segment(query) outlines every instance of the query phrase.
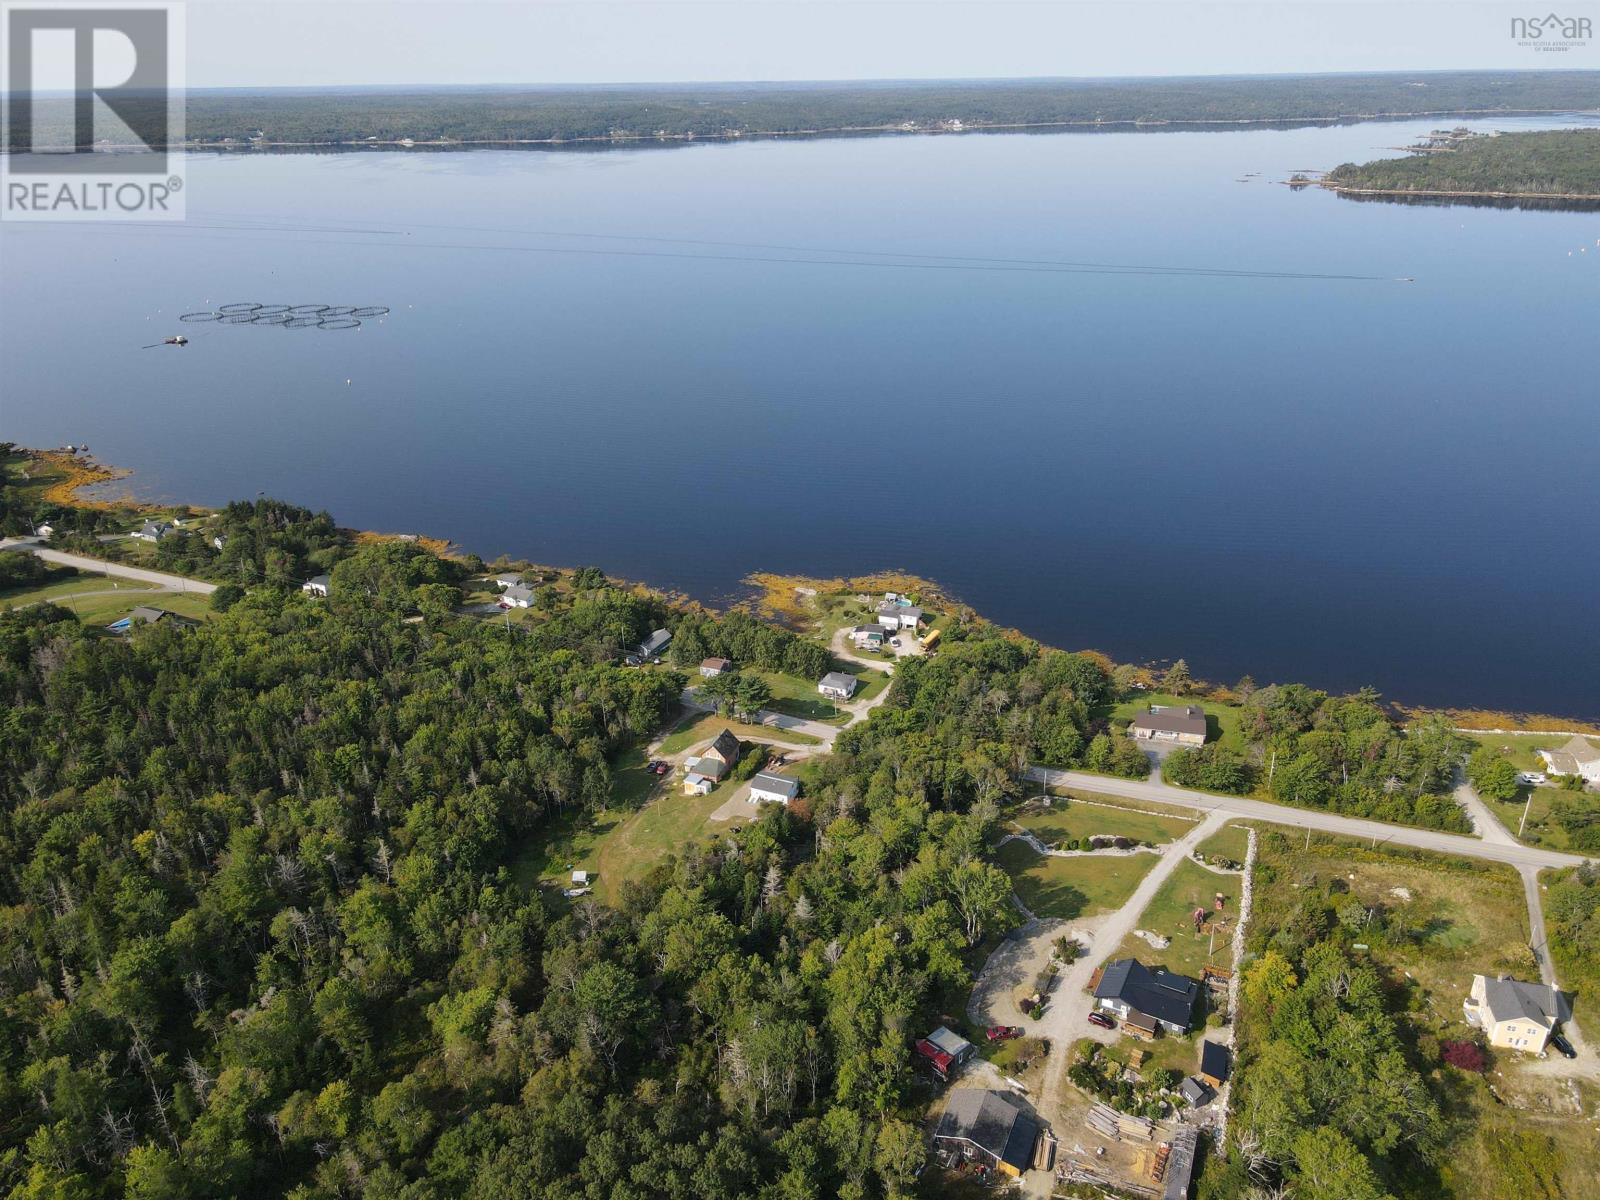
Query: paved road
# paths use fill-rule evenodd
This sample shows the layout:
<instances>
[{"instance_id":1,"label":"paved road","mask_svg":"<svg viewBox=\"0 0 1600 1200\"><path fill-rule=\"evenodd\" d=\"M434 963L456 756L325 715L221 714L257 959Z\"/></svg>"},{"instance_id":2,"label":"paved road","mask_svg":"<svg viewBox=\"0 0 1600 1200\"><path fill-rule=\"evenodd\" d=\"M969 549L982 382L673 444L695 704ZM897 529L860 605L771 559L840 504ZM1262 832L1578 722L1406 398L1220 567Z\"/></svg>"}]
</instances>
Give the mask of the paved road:
<instances>
[{"instance_id":1,"label":"paved road","mask_svg":"<svg viewBox=\"0 0 1600 1200\"><path fill-rule=\"evenodd\" d=\"M1109 1044L1121 1035L1090 1024L1086 1019L1093 1003L1084 995L1090 979L1137 926L1148 905L1171 874L1200 843L1224 826L1229 818L1227 813L1214 811L1181 838L1162 847L1161 859L1120 908L1102 917L1090 930L1074 922L1071 931L1090 933L1092 947L1061 974L1043 1018L1028 1032L1048 1038L1052 1047L1036 1109L1048 1120L1058 1113L1073 1043L1084 1036ZM1053 1193L1053 1181L1048 1172L1030 1171L1026 1176L1029 1194L1046 1198ZM1057 1138L1069 1138L1070 1130L1054 1129Z\"/></svg>"},{"instance_id":2,"label":"paved road","mask_svg":"<svg viewBox=\"0 0 1600 1200\"><path fill-rule=\"evenodd\" d=\"M1053 786L1075 787L1099 793L1194 808L1241 818L1413 847L1460 856L1508 863L1519 868L1560 868L1582 864L1584 857L1521 845L1513 840L1502 842L1303 809L1240 797L1224 796L1174 787L1158 781L1135 781L1037 766L1028 768L1027 778Z\"/></svg>"},{"instance_id":3,"label":"paved road","mask_svg":"<svg viewBox=\"0 0 1600 1200\"><path fill-rule=\"evenodd\" d=\"M106 574L153 584L172 591L208 595L216 590L217 585L172 574L144 569L44 548L33 539L10 538L0 540L0 549L21 549L30 551L43 560L87 572Z\"/></svg>"}]
</instances>

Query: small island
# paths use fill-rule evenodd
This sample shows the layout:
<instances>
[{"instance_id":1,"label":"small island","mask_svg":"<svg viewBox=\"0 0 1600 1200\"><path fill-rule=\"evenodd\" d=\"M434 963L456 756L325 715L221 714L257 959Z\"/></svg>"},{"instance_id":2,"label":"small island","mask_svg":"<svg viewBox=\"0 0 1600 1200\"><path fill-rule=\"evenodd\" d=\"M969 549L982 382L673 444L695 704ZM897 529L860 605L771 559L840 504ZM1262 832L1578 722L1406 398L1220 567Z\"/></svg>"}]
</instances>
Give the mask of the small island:
<instances>
[{"instance_id":1,"label":"small island","mask_svg":"<svg viewBox=\"0 0 1600 1200\"><path fill-rule=\"evenodd\" d=\"M1600 202L1600 128L1463 136L1452 130L1424 140L1409 157L1339 165L1320 180L1324 187L1349 196L1468 198Z\"/></svg>"}]
</instances>

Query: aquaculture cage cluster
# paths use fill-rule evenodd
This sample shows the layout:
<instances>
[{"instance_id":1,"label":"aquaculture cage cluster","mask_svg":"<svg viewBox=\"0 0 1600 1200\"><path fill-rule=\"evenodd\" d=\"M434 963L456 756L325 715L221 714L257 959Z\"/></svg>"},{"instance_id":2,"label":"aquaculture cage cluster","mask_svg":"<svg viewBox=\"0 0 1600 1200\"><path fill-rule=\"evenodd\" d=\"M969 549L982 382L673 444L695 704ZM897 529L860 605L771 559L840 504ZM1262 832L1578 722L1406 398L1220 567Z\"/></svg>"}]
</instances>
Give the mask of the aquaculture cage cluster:
<instances>
[{"instance_id":1,"label":"aquaculture cage cluster","mask_svg":"<svg viewBox=\"0 0 1600 1200\"><path fill-rule=\"evenodd\" d=\"M364 320L383 317L391 311L387 306L375 305L361 306L317 304L266 304L251 302L233 302L209 311L200 311L183 314L179 320L188 323L215 323L227 325L250 325L297 329L347 330L360 328Z\"/></svg>"}]
</instances>

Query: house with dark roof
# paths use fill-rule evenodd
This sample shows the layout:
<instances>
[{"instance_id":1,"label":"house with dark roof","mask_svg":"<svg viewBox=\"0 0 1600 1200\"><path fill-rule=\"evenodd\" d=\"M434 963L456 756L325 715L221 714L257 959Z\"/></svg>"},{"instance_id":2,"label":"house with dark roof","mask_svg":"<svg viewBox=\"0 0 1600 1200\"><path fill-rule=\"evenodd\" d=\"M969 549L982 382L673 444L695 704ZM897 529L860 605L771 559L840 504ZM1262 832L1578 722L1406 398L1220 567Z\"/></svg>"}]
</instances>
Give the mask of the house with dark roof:
<instances>
[{"instance_id":1,"label":"house with dark roof","mask_svg":"<svg viewBox=\"0 0 1600 1200\"><path fill-rule=\"evenodd\" d=\"M168 534L173 527L170 523L158 520L147 520L141 525L140 529L130 534L131 538L152 542L158 542Z\"/></svg>"},{"instance_id":2,"label":"house with dark roof","mask_svg":"<svg viewBox=\"0 0 1600 1200\"><path fill-rule=\"evenodd\" d=\"M935 1145L958 1152L965 1160L993 1168L1006 1175L1018 1177L1032 1165L1035 1145L1040 1131L1039 1124L1007 1093L971 1088L961 1088L952 1092L934 1131Z\"/></svg>"},{"instance_id":3,"label":"house with dark roof","mask_svg":"<svg viewBox=\"0 0 1600 1200\"><path fill-rule=\"evenodd\" d=\"M536 588L520 582L516 582L506 586L498 598L498 603L501 608L529 608L533 604L536 594Z\"/></svg>"},{"instance_id":4,"label":"house with dark roof","mask_svg":"<svg viewBox=\"0 0 1600 1200\"><path fill-rule=\"evenodd\" d=\"M696 768L703 774L719 780L738 764L740 753L740 744L738 738L731 730L724 728L701 754L696 763Z\"/></svg>"},{"instance_id":5,"label":"house with dark roof","mask_svg":"<svg viewBox=\"0 0 1600 1200\"><path fill-rule=\"evenodd\" d=\"M1211 1088L1197 1077L1187 1077L1181 1083L1179 1089L1180 1094L1186 1103L1192 1107L1200 1107L1209 1101L1213 1094Z\"/></svg>"},{"instance_id":6,"label":"house with dark roof","mask_svg":"<svg viewBox=\"0 0 1600 1200\"><path fill-rule=\"evenodd\" d=\"M1195 705L1174 706L1162 705L1150 705L1147 711L1134 717L1127 729L1128 735L1138 740L1193 746L1203 745L1207 735L1206 718L1203 709Z\"/></svg>"},{"instance_id":7,"label":"house with dark roof","mask_svg":"<svg viewBox=\"0 0 1600 1200\"><path fill-rule=\"evenodd\" d=\"M1130 958L1117 961L1106 967L1094 992L1097 1007L1120 1017L1126 1022L1137 1013L1146 1016L1171 1033L1184 1034L1193 1026L1200 986L1197 980L1158 967L1153 970Z\"/></svg>"},{"instance_id":8,"label":"house with dark roof","mask_svg":"<svg viewBox=\"0 0 1600 1200\"><path fill-rule=\"evenodd\" d=\"M665 629L657 629L636 647L636 653L643 659L647 661L661 654L668 646L672 639L671 633Z\"/></svg>"},{"instance_id":9,"label":"house with dark roof","mask_svg":"<svg viewBox=\"0 0 1600 1200\"><path fill-rule=\"evenodd\" d=\"M119 634L127 634L135 625L148 624L166 624L182 627L193 627L199 623L195 620L153 606L139 606L132 609L127 616L106 626L108 631Z\"/></svg>"},{"instance_id":10,"label":"house with dark roof","mask_svg":"<svg viewBox=\"0 0 1600 1200\"><path fill-rule=\"evenodd\" d=\"M1562 1023L1570 1019L1571 1011L1567 997L1549 985L1522 982L1503 975L1492 978L1475 974L1468 997L1462 1002L1466 1022L1484 1030L1490 1045L1541 1055L1550 1037Z\"/></svg>"},{"instance_id":11,"label":"house with dark roof","mask_svg":"<svg viewBox=\"0 0 1600 1200\"><path fill-rule=\"evenodd\" d=\"M1198 1131L1195 1126L1186 1124L1176 1130L1171 1141L1161 1200L1187 1200L1191 1183L1198 1143Z\"/></svg>"}]
</instances>

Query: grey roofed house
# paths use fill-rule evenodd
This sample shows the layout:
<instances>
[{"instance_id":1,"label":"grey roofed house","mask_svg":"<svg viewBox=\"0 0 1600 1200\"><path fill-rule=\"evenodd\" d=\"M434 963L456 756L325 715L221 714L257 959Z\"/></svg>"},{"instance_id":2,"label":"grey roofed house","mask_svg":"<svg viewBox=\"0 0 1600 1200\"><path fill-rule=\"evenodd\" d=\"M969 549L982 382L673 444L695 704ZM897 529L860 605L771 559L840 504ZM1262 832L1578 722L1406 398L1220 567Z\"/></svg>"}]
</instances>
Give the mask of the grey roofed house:
<instances>
[{"instance_id":1,"label":"grey roofed house","mask_svg":"<svg viewBox=\"0 0 1600 1200\"><path fill-rule=\"evenodd\" d=\"M1538 751L1539 756L1544 760L1550 773L1567 776L1580 775L1590 782L1600 783L1600 750L1582 736L1575 736L1557 749Z\"/></svg>"},{"instance_id":2,"label":"grey roofed house","mask_svg":"<svg viewBox=\"0 0 1600 1200\"><path fill-rule=\"evenodd\" d=\"M996 1166L1003 1164L1010 1174L1019 1174L1031 1167L1034 1147L1039 1131L1038 1123L1027 1114L1005 1093L973 1088L961 1088L952 1092L935 1129L934 1136L937 1141L958 1143L974 1149Z\"/></svg>"},{"instance_id":3,"label":"grey roofed house","mask_svg":"<svg viewBox=\"0 0 1600 1200\"><path fill-rule=\"evenodd\" d=\"M157 520L146 520L138 531L131 535L139 539L153 541L158 541L168 533L172 527L169 523Z\"/></svg>"},{"instance_id":4,"label":"grey roofed house","mask_svg":"<svg viewBox=\"0 0 1600 1200\"><path fill-rule=\"evenodd\" d=\"M1484 1005L1493 1023L1528 1018L1547 1029L1551 1029L1571 1019L1571 1007L1567 996L1544 983L1530 983L1507 977L1483 976Z\"/></svg>"},{"instance_id":5,"label":"grey roofed house","mask_svg":"<svg viewBox=\"0 0 1600 1200\"><path fill-rule=\"evenodd\" d=\"M1099 1007L1109 1009L1125 1017L1131 1012L1144 1013L1173 1032L1185 1032L1192 1026L1199 985L1195 979L1158 968L1152 971L1134 958L1120 959L1106 967L1094 994Z\"/></svg>"},{"instance_id":6,"label":"grey roofed house","mask_svg":"<svg viewBox=\"0 0 1600 1200\"><path fill-rule=\"evenodd\" d=\"M514 585L518 585L524 582L522 575L520 573L513 572L509 573L504 573L493 576L492 582L503 588L507 588Z\"/></svg>"},{"instance_id":7,"label":"grey roofed house","mask_svg":"<svg viewBox=\"0 0 1600 1200\"><path fill-rule=\"evenodd\" d=\"M818 691L826 695L842 698L848 698L853 694L857 684L856 678L848 673L832 671L823 676L818 685Z\"/></svg>"},{"instance_id":8,"label":"grey roofed house","mask_svg":"<svg viewBox=\"0 0 1600 1200\"><path fill-rule=\"evenodd\" d=\"M732 661L724 657L712 656L704 659L699 667L699 674L704 677L711 678L721 675L733 669L734 665Z\"/></svg>"},{"instance_id":9,"label":"grey roofed house","mask_svg":"<svg viewBox=\"0 0 1600 1200\"><path fill-rule=\"evenodd\" d=\"M310 578L301 585L301 590L308 594L326 597L329 593L331 581L329 574L320 574Z\"/></svg>"},{"instance_id":10,"label":"grey roofed house","mask_svg":"<svg viewBox=\"0 0 1600 1200\"><path fill-rule=\"evenodd\" d=\"M1204 1083L1195 1077L1186 1077L1180 1085L1179 1090L1184 1100L1192 1107L1197 1107L1204 1104L1209 1098L1212 1090Z\"/></svg>"},{"instance_id":11,"label":"grey roofed house","mask_svg":"<svg viewBox=\"0 0 1600 1200\"><path fill-rule=\"evenodd\" d=\"M1137 715L1128 726L1128 734L1136 738L1163 741L1177 741L1189 744L1203 744L1207 734L1207 724L1204 710L1195 705L1175 706L1152 705L1147 712Z\"/></svg>"},{"instance_id":12,"label":"grey roofed house","mask_svg":"<svg viewBox=\"0 0 1600 1200\"><path fill-rule=\"evenodd\" d=\"M751 795L753 800L758 797L778 800L785 803L795 798L799 791L799 783L794 779L768 772L759 772L751 779Z\"/></svg>"},{"instance_id":13,"label":"grey roofed house","mask_svg":"<svg viewBox=\"0 0 1600 1200\"><path fill-rule=\"evenodd\" d=\"M976 1049L973 1044L945 1026L941 1025L928 1035L927 1039L935 1048L951 1057L953 1063L958 1064L964 1062L974 1054Z\"/></svg>"},{"instance_id":14,"label":"grey roofed house","mask_svg":"<svg viewBox=\"0 0 1600 1200\"><path fill-rule=\"evenodd\" d=\"M510 606L521 607L531 607L535 596L535 589L525 584L516 583L506 587L499 598L501 602Z\"/></svg>"},{"instance_id":15,"label":"grey roofed house","mask_svg":"<svg viewBox=\"0 0 1600 1200\"><path fill-rule=\"evenodd\" d=\"M637 647L637 651L641 657L648 659L660 654L670 643L672 639L671 633L665 629L659 629L654 631Z\"/></svg>"}]
</instances>

